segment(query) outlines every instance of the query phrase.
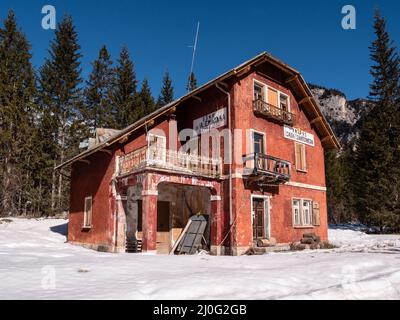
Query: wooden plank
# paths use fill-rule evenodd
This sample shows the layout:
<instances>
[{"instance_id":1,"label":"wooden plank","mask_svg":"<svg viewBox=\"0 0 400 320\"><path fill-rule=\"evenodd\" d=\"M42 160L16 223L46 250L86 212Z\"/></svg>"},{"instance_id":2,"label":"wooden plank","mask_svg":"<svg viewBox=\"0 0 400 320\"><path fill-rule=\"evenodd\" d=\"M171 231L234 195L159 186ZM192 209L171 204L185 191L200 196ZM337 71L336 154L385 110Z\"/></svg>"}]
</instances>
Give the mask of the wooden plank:
<instances>
[{"instance_id":1,"label":"wooden plank","mask_svg":"<svg viewBox=\"0 0 400 320\"><path fill-rule=\"evenodd\" d=\"M189 220L185 227L178 238L174 245L169 254L174 254L174 253L176 250L181 241L190 225L192 221L193 220Z\"/></svg>"},{"instance_id":2,"label":"wooden plank","mask_svg":"<svg viewBox=\"0 0 400 320\"><path fill-rule=\"evenodd\" d=\"M307 102L310 102L312 98L309 96L306 97L301 100L300 100L298 104L301 105Z\"/></svg>"},{"instance_id":3,"label":"wooden plank","mask_svg":"<svg viewBox=\"0 0 400 320\"><path fill-rule=\"evenodd\" d=\"M207 225L207 219L202 215L198 215L196 216L192 216L189 220L186 226L184 231L179 239L171 252L171 254L177 251L181 254L194 254L199 249L203 235Z\"/></svg>"},{"instance_id":4,"label":"wooden plank","mask_svg":"<svg viewBox=\"0 0 400 320\"><path fill-rule=\"evenodd\" d=\"M106 154L112 155L112 151L108 149L100 149L99 152L108 153Z\"/></svg>"},{"instance_id":5,"label":"wooden plank","mask_svg":"<svg viewBox=\"0 0 400 320\"><path fill-rule=\"evenodd\" d=\"M297 74L289 78L284 82L289 83L295 80L297 80L298 76Z\"/></svg>"},{"instance_id":6,"label":"wooden plank","mask_svg":"<svg viewBox=\"0 0 400 320\"><path fill-rule=\"evenodd\" d=\"M310 124L313 124L317 122L322 121L322 117L318 117L310 121Z\"/></svg>"},{"instance_id":7,"label":"wooden plank","mask_svg":"<svg viewBox=\"0 0 400 320\"><path fill-rule=\"evenodd\" d=\"M333 139L333 136L329 135L330 136L327 136L322 139L321 138L321 142L324 142L328 140Z\"/></svg>"}]
</instances>

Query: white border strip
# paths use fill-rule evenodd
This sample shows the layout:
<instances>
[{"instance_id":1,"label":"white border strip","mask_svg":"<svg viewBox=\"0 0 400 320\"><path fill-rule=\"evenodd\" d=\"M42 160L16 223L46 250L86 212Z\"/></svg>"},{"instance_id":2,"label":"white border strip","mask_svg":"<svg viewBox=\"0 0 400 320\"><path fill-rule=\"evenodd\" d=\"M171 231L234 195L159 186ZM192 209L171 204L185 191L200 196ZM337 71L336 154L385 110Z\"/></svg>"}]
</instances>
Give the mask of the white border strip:
<instances>
[{"instance_id":1,"label":"white border strip","mask_svg":"<svg viewBox=\"0 0 400 320\"><path fill-rule=\"evenodd\" d=\"M156 190L143 190L141 194L143 196L153 195L156 196L158 195L158 191Z\"/></svg>"},{"instance_id":2,"label":"white border strip","mask_svg":"<svg viewBox=\"0 0 400 320\"><path fill-rule=\"evenodd\" d=\"M217 195L211 195L210 200L211 201L220 201L221 200L221 196Z\"/></svg>"},{"instance_id":3,"label":"white border strip","mask_svg":"<svg viewBox=\"0 0 400 320\"><path fill-rule=\"evenodd\" d=\"M322 191L327 191L327 188L322 186L313 185L290 181L291 182L287 182L285 185L289 186L305 188L310 189Z\"/></svg>"}]
</instances>

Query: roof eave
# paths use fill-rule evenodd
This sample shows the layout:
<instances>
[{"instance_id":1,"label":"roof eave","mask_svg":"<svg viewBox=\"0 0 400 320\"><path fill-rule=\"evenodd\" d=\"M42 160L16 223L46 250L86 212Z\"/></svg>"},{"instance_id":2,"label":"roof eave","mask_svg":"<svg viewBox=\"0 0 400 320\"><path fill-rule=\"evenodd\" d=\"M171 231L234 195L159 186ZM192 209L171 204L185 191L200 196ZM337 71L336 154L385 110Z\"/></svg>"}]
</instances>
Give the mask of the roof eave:
<instances>
[{"instance_id":1,"label":"roof eave","mask_svg":"<svg viewBox=\"0 0 400 320\"><path fill-rule=\"evenodd\" d=\"M95 147L85 151L57 166L56 169L58 170L65 166L69 165L86 157L113 144L117 141L122 139L152 120L164 114L184 101L185 101L213 86L217 83L241 72L250 65L253 65L267 60L280 68L293 75L297 75L303 87L312 100L316 107L317 112L322 118L327 132L332 138L333 145L338 149L340 148L340 144L326 119L322 113L320 108L303 78L300 72L266 52L263 52L258 55L225 73L209 81L203 85L174 101L146 116L127 127L117 134Z\"/></svg>"}]
</instances>

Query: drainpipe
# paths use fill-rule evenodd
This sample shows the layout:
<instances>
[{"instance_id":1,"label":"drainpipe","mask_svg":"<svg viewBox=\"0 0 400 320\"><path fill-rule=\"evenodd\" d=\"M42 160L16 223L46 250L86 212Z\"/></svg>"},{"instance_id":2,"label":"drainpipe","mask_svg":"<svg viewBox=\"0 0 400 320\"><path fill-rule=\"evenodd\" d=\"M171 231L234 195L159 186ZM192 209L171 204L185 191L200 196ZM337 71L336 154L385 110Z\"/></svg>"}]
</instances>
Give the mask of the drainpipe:
<instances>
[{"instance_id":1,"label":"drainpipe","mask_svg":"<svg viewBox=\"0 0 400 320\"><path fill-rule=\"evenodd\" d=\"M229 173L229 211L230 221L230 225L231 227L233 223L232 202L232 171L233 151L233 137L231 125L231 98L230 93L225 90L224 90L217 82L216 87L227 96L228 102L228 127L231 137L231 147L230 154Z\"/></svg>"}]
</instances>

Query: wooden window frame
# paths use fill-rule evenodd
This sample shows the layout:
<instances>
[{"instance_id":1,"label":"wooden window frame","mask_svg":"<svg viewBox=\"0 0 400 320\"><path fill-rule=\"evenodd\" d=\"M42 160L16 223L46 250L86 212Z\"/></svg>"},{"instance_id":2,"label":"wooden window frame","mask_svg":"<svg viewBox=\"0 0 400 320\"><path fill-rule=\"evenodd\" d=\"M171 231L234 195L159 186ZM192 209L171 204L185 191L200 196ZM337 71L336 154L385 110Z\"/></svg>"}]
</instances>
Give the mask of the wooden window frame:
<instances>
[{"instance_id":1,"label":"wooden window frame","mask_svg":"<svg viewBox=\"0 0 400 320\"><path fill-rule=\"evenodd\" d=\"M84 200L84 212L83 223L83 227L84 229L88 229L92 228L93 222L93 200L92 196L86 196ZM88 219L88 213L87 202L90 201L90 219ZM90 224L87 222L90 221Z\"/></svg>"}]
</instances>

